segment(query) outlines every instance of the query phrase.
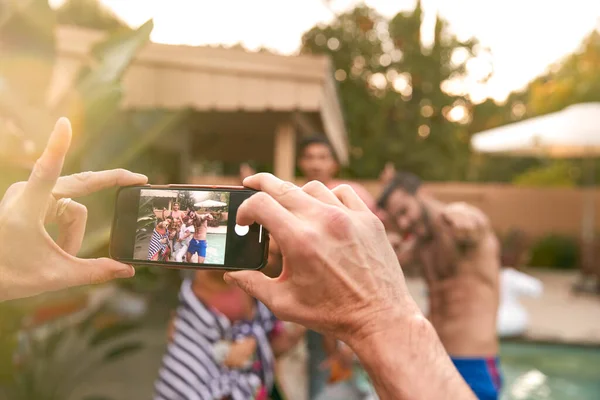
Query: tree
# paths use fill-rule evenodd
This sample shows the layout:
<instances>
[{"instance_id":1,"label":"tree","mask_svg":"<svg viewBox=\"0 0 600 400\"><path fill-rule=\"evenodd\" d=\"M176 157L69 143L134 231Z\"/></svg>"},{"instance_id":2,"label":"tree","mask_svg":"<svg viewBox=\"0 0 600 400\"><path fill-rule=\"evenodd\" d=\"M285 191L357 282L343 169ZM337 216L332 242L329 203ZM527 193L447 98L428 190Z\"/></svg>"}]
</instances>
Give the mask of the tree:
<instances>
[{"instance_id":1,"label":"tree","mask_svg":"<svg viewBox=\"0 0 600 400\"><path fill-rule=\"evenodd\" d=\"M130 31L131 29L126 23L121 20L109 9L97 0L68 0L56 10L57 22L64 25L71 25L105 31Z\"/></svg>"},{"instance_id":2,"label":"tree","mask_svg":"<svg viewBox=\"0 0 600 400\"><path fill-rule=\"evenodd\" d=\"M427 179L456 179L466 176L469 157L468 135L465 125L468 121L469 100L463 95L451 95L445 89L449 80L460 79L466 73L466 63L479 52L475 41L461 42L448 31L447 24L441 17L437 19L433 46L429 49L423 47L421 41L422 9L418 1L416 7L412 12L400 13L389 22L370 8L361 6L339 16L328 26L317 26L305 34L301 51L305 53L329 55L333 63L347 125L351 147L351 164L349 174L356 177L373 178L377 176L387 161L392 161L400 168L412 171ZM464 108L465 116L459 121L450 121L449 111L456 107ZM458 50L467 54L458 63L452 57Z\"/></svg>"},{"instance_id":3,"label":"tree","mask_svg":"<svg viewBox=\"0 0 600 400\"><path fill-rule=\"evenodd\" d=\"M196 201L189 190L180 190L178 194L178 201L180 205L180 210L194 210L194 205Z\"/></svg>"},{"instance_id":4,"label":"tree","mask_svg":"<svg viewBox=\"0 0 600 400\"><path fill-rule=\"evenodd\" d=\"M88 170L99 170L123 167L142 172L149 171L155 163L146 151L158 137L175 128L187 114L183 112L124 112L119 108L123 92L121 78L139 50L148 42L153 25L151 20L134 30L110 33L91 50L89 63L83 65L73 84L52 103L47 100L47 92L51 82L54 63L57 57L54 40L54 31L56 27L56 15L45 0L29 0L25 2L10 1L0 20L0 119L0 160L3 173L0 177L0 194L12 183L26 178L35 160L43 150L52 126L58 117L65 115L71 118L75 136L64 169L65 174ZM81 253L88 254L99 249L106 250L114 206L114 192L104 192L87 198L85 204L95 211L89 215L88 230Z\"/></svg>"},{"instance_id":5,"label":"tree","mask_svg":"<svg viewBox=\"0 0 600 400\"><path fill-rule=\"evenodd\" d=\"M583 41L579 50L550 66L546 72L533 80L521 91L511 93L503 104L497 104L490 99L473 107L473 120L469 127L470 134L524 119L562 110L570 105L585 102L600 101L600 31L596 30L589 34ZM474 167L478 169L478 180L487 181L504 181L540 185L568 184L572 181L582 183L584 179L581 172L582 168L580 160L561 161L543 160L531 157L509 157L480 155L476 157ZM597 174L600 174L600 163L596 162Z\"/></svg>"},{"instance_id":6,"label":"tree","mask_svg":"<svg viewBox=\"0 0 600 400\"><path fill-rule=\"evenodd\" d=\"M361 5L350 12L339 15L329 26L322 27L316 26L303 35L301 53L326 54L331 58L334 68L334 74L339 83L340 98L345 115L351 148L351 161L350 174L357 176L376 176L381 162L371 155L379 153L380 138L384 124L384 113L381 96L371 82L373 74L382 70L379 60L383 53L382 42L377 33L377 28L384 29L385 20L373 10Z\"/></svg>"},{"instance_id":7,"label":"tree","mask_svg":"<svg viewBox=\"0 0 600 400\"><path fill-rule=\"evenodd\" d=\"M528 87L530 94L527 108L531 115L541 115L560 110L570 105L585 102L600 101L600 30L595 30L584 39L579 50L550 67L548 72L530 83Z\"/></svg>"}]
</instances>

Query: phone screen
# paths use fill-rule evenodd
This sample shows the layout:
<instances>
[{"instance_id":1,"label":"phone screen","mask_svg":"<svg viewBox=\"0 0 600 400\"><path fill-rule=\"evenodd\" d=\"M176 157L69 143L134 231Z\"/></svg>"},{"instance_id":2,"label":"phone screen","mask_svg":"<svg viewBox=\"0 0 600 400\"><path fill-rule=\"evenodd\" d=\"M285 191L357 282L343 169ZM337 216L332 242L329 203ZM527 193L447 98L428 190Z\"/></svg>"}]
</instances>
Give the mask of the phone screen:
<instances>
[{"instance_id":1,"label":"phone screen","mask_svg":"<svg viewBox=\"0 0 600 400\"><path fill-rule=\"evenodd\" d=\"M152 264L186 268L260 269L266 262L268 235L260 225L240 226L236 224L237 208L248 198L256 192L248 189L205 188L151 187L126 187L119 191L111 240L111 256L121 261L142 264Z\"/></svg>"}]
</instances>

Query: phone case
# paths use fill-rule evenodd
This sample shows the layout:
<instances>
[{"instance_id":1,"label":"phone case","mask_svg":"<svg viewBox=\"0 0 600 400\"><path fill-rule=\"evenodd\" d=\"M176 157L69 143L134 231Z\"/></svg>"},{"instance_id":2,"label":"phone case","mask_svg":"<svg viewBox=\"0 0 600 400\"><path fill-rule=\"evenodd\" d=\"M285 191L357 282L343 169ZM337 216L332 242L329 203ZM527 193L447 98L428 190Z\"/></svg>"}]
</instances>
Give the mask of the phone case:
<instances>
[{"instance_id":1,"label":"phone case","mask_svg":"<svg viewBox=\"0 0 600 400\"><path fill-rule=\"evenodd\" d=\"M270 237L266 228L263 228L264 232L264 240L265 244L264 249L263 261L259 266L254 269L250 268L236 268L224 266L211 265L205 268L183 264L165 264L155 261L136 260L129 264L135 266L148 266L165 268L179 270L215 270L230 271L253 270L259 271L266 267L268 260ZM245 190L258 192L256 190L242 186L226 185L203 185L181 184L153 185L152 184L140 185L119 187L115 199L115 210L117 205L117 201L120 191L129 188L133 187L157 189L208 189L216 191L221 189L226 190L238 190L243 191ZM111 232L109 238L109 243L112 243L114 229L111 228ZM109 258L122 262L111 255L111 247L109 244ZM116 222L117 212L114 213L112 226L114 227Z\"/></svg>"}]
</instances>

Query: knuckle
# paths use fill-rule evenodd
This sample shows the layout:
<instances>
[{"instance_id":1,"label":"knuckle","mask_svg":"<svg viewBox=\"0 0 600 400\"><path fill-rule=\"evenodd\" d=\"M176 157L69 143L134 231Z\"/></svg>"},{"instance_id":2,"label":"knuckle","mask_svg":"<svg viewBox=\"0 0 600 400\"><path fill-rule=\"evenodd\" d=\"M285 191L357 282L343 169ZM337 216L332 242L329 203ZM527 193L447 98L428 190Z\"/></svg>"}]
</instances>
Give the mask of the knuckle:
<instances>
[{"instance_id":1,"label":"knuckle","mask_svg":"<svg viewBox=\"0 0 600 400\"><path fill-rule=\"evenodd\" d=\"M50 172L50 168L41 160L43 159L38 159L35 163L32 170L32 177L39 180L45 180L49 179Z\"/></svg>"},{"instance_id":2,"label":"knuckle","mask_svg":"<svg viewBox=\"0 0 600 400\"><path fill-rule=\"evenodd\" d=\"M354 192L354 189L349 185L345 183L338 185L335 189L335 191L339 193L350 192Z\"/></svg>"},{"instance_id":3,"label":"knuckle","mask_svg":"<svg viewBox=\"0 0 600 400\"><path fill-rule=\"evenodd\" d=\"M117 168L119 169L114 169L113 172L114 179L113 180L114 184L116 184L121 181L125 179L129 174L129 171L123 168Z\"/></svg>"},{"instance_id":4,"label":"knuckle","mask_svg":"<svg viewBox=\"0 0 600 400\"><path fill-rule=\"evenodd\" d=\"M345 211L338 207L331 206L325 211L324 216L324 221L326 225L329 232L338 238L347 237L351 234L353 222L351 216Z\"/></svg>"},{"instance_id":5,"label":"knuckle","mask_svg":"<svg viewBox=\"0 0 600 400\"><path fill-rule=\"evenodd\" d=\"M314 180L310 181L303 186L303 190L307 192L310 192L319 189L326 188L326 186L322 183L318 181Z\"/></svg>"},{"instance_id":6,"label":"knuckle","mask_svg":"<svg viewBox=\"0 0 600 400\"><path fill-rule=\"evenodd\" d=\"M285 181L281 183L279 188L278 191L279 196L282 197L286 196L294 192L299 189L297 186L292 183L288 181Z\"/></svg>"},{"instance_id":7,"label":"knuckle","mask_svg":"<svg viewBox=\"0 0 600 400\"><path fill-rule=\"evenodd\" d=\"M249 208L260 208L266 206L270 201L270 197L267 193L263 192L258 192L253 195L248 199L245 202Z\"/></svg>"},{"instance_id":8,"label":"knuckle","mask_svg":"<svg viewBox=\"0 0 600 400\"><path fill-rule=\"evenodd\" d=\"M94 172L88 171L84 172L81 172L73 175L73 179L74 178L78 181L83 183L87 183L90 180L93 173Z\"/></svg>"},{"instance_id":9,"label":"knuckle","mask_svg":"<svg viewBox=\"0 0 600 400\"><path fill-rule=\"evenodd\" d=\"M83 217L87 217L88 215L88 210L86 206L82 204L78 203L74 203L78 214Z\"/></svg>"},{"instance_id":10,"label":"knuckle","mask_svg":"<svg viewBox=\"0 0 600 400\"><path fill-rule=\"evenodd\" d=\"M368 214L371 214L367 216L367 219L370 223L373 228L375 233L380 234L386 234L386 230L385 226L383 222L380 218L375 215L371 213Z\"/></svg>"},{"instance_id":11,"label":"knuckle","mask_svg":"<svg viewBox=\"0 0 600 400\"><path fill-rule=\"evenodd\" d=\"M10 197L22 192L27 184L26 182L22 181L13 184L9 186L5 193L5 197Z\"/></svg>"}]
</instances>

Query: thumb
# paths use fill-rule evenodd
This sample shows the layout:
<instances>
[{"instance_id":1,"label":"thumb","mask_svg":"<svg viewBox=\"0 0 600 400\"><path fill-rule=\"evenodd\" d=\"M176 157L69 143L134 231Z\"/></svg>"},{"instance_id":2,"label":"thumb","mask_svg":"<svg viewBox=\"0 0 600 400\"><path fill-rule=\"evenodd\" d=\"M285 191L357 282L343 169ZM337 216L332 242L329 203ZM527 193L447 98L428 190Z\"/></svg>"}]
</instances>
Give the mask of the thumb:
<instances>
[{"instance_id":1,"label":"thumb","mask_svg":"<svg viewBox=\"0 0 600 400\"><path fill-rule=\"evenodd\" d=\"M227 272L224 276L225 281L231 284L235 284L248 294L271 308L272 303L275 282L261 272L257 271L237 271L233 272Z\"/></svg>"},{"instance_id":2,"label":"thumb","mask_svg":"<svg viewBox=\"0 0 600 400\"><path fill-rule=\"evenodd\" d=\"M72 272L73 285L77 286L81 285L100 284L114 279L123 278L129 278L135 276L135 269L130 265L124 264L108 258L99 258L97 259L77 259L80 265L76 265Z\"/></svg>"}]
</instances>

